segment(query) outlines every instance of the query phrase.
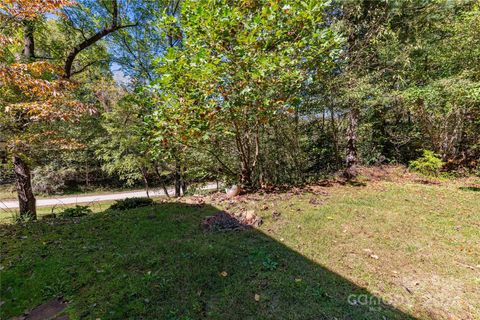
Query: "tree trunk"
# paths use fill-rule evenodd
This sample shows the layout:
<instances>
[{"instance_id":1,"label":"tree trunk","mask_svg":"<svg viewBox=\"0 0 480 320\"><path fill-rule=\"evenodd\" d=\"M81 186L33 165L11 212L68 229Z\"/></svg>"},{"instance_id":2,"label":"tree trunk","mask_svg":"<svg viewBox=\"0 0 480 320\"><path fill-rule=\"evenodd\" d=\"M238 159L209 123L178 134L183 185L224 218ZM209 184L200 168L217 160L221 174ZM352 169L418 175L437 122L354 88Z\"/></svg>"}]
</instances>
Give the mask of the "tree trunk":
<instances>
[{"instance_id":1,"label":"tree trunk","mask_svg":"<svg viewBox=\"0 0 480 320\"><path fill-rule=\"evenodd\" d=\"M183 196L184 195L185 195L188 189L188 185L182 178L181 188Z\"/></svg>"},{"instance_id":2,"label":"tree trunk","mask_svg":"<svg viewBox=\"0 0 480 320\"><path fill-rule=\"evenodd\" d=\"M332 105L330 108L330 113L331 119L330 117L332 134L333 138L334 150L335 164L334 162L335 168L335 170L338 170L339 168L341 158L339 155L338 140L338 136L337 127L335 123L335 111Z\"/></svg>"},{"instance_id":3,"label":"tree trunk","mask_svg":"<svg viewBox=\"0 0 480 320\"><path fill-rule=\"evenodd\" d=\"M162 188L164 192L168 199L170 197L168 191L167 187L166 186L165 181L160 172L157 165L154 164L154 168L157 176L161 184Z\"/></svg>"},{"instance_id":4,"label":"tree trunk","mask_svg":"<svg viewBox=\"0 0 480 320\"><path fill-rule=\"evenodd\" d=\"M24 28L23 26L24 32L24 42L23 40L24 47L22 52L22 56L24 60L28 61L32 60L35 56L34 34L34 29L33 22L31 21L26 20L23 22Z\"/></svg>"},{"instance_id":5,"label":"tree trunk","mask_svg":"<svg viewBox=\"0 0 480 320\"><path fill-rule=\"evenodd\" d=\"M35 220L37 218L36 213L36 200L33 193L32 189L31 180L31 174L27 164L18 156L14 154L13 159L14 170L16 177L16 187L18 196L20 213L20 218L24 218L29 217Z\"/></svg>"},{"instance_id":6,"label":"tree trunk","mask_svg":"<svg viewBox=\"0 0 480 320\"><path fill-rule=\"evenodd\" d=\"M165 195L166 195L167 198L171 197L170 196L167 188L165 183L163 182L162 181L161 185Z\"/></svg>"},{"instance_id":7,"label":"tree trunk","mask_svg":"<svg viewBox=\"0 0 480 320\"><path fill-rule=\"evenodd\" d=\"M178 162L178 158L175 162L174 182L175 188L175 197L180 197L181 195L181 178L180 169L181 171L179 160Z\"/></svg>"},{"instance_id":8,"label":"tree trunk","mask_svg":"<svg viewBox=\"0 0 480 320\"><path fill-rule=\"evenodd\" d=\"M148 198L150 198L149 191L149 185L148 180L145 174L143 176L144 184L146 192Z\"/></svg>"},{"instance_id":9,"label":"tree trunk","mask_svg":"<svg viewBox=\"0 0 480 320\"><path fill-rule=\"evenodd\" d=\"M346 164L346 168L344 174L345 178L349 180L354 179L357 175L357 165L358 161L357 154L357 136L358 120L359 112L357 108L352 108L349 113L349 118L347 132L347 147Z\"/></svg>"},{"instance_id":10,"label":"tree trunk","mask_svg":"<svg viewBox=\"0 0 480 320\"><path fill-rule=\"evenodd\" d=\"M85 166L85 183L88 188L90 184L89 174L89 170L88 161L86 161Z\"/></svg>"},{"instance_id":11,"label":"tree trunk","mask_svg":"<svg viewBox=\"0 0 480 320\"><path fill-rule=\"evenodd\" d=\"M252 186L251 171L248 165L247 165L242 162L241 173L240 178L240 182L242 189L246 190L251 189Z\"/></svg>"}]
</instances>

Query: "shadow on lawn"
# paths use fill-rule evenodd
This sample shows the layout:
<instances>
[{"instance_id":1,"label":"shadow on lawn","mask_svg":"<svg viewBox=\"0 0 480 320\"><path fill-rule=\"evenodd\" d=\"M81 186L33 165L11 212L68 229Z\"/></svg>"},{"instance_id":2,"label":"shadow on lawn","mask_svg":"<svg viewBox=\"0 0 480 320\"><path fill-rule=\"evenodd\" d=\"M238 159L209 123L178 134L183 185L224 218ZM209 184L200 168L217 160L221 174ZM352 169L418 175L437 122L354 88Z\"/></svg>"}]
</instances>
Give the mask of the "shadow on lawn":
<instances>
[{"instance_id":1,"label":"shadow on lawn","mask_svg":"<svg viewBox=\"0 0 480 320\"><path fill-rule=\"evenodd\" d=\"M465 186L463 187L459 187L460 190L465 191L480 192L480 187L470 186Z\"/></svg>"},{"instance_id":2,"label":"shadow on lawn","mask_svg":"<svg viewBox=\"0 0 480 320\"><path fill-rule=\"evenodd\" d=\"M138 319L414 319L387 304L380 304L380 299L335 273L317 264L256 229L241 231L204 233L200 228L202 219L219 211L216 207L205 205L200 207L173 203L123 212L106 212L68 223L58 220L53 224L39 222L23 226L1 226L3 249L1 299L4 303L1 307L1 318L8 318L57 297L63 296L69 303L67 311L71 318Z\"/></svg>"}]
</instances>

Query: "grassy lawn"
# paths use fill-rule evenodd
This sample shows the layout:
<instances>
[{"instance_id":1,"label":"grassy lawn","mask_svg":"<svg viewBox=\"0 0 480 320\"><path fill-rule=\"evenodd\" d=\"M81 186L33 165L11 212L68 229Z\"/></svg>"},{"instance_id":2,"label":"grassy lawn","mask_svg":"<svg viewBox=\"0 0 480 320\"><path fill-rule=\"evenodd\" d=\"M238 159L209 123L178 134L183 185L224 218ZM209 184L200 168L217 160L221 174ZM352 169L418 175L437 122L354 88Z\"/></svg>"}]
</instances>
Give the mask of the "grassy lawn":
<instances>
[{"instance_id":1,"label":"grassy lawn","mask_svg":"<svg viewBox=\"0 0 480 320\"><path fill-rule=\"evenodd\" d=\"M17 199L16 198L17 196L15 190L14 185L10 184L6 184L8 185L0 185L0 201L3 200Z\"/></svg>"},{"instance_id":2,"label":"grassy lawn","mask_svg":"<svg viewBox=\"0 0 480 320\"><path fill-rule=\"evenodd\" d=\"M310 192L292 192L277 194L245 196L236 201L216 201L208 196L206 204L196 205L176 202L122 212L100 212L78 220L49 222L41 221L24 226L4 224L1 228L1 319L15 316L53 298L63 296L69 301L66 313L73 319L384 319L480 319L480 192L474 188L462 188L463 183L447 182L437 185L428 185L412 182L370 181L364 186L346 186L318 187ZM260 228L245 231L204 233L199 226L203 218L223 209L231 211L253 209L265 221ZM280 214L278 218L272 218L273 211Z\"/></svg>"}]
</instances>

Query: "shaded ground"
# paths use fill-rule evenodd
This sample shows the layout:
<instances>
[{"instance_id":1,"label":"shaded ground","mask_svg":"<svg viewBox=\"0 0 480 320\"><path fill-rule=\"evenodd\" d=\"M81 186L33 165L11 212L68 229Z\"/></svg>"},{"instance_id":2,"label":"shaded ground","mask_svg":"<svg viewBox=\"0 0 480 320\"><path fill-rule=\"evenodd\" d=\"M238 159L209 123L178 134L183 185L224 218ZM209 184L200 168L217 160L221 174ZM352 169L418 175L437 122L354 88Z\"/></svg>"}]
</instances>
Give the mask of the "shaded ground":
<instances>
[{"instance_id":1,"label":"shaded ground","mask_svg":"<svg viewBox=\"0 0 480 320\"><path fill-rule=\"evenodd\" d=\"M54 298L63 297L69 302L66 312L72 319L126 319L382 319L480 319L480 193L460 189L458 183L424 184L413 180L403 181L368 178L364 187L335 185L275 194L245 196L230 200L217 196L186 199L187 203L164 203L154 207L121 212L100 213L78 220L33 223L26 226L5 225L0 229L2 254L1 269L1 318L18 315ZM212 215L224 209L233 214L252 210L264 220L258 229L224 232L203 232L200 225L204 218Z\"/></svg>"}]
</instances>

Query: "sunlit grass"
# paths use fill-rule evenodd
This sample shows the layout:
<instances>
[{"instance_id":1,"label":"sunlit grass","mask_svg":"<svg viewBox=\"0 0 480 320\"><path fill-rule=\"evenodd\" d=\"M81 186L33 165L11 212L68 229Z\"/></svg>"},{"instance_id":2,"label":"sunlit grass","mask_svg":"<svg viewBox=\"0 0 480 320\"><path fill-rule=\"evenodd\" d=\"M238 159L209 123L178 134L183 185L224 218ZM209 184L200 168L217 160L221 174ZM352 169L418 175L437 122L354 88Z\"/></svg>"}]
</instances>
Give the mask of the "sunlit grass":
<instances>
[{"instance_id":1,"label":"sunlit grass","mask_svg":"<svg viewBox=\"0 0 480 320\"><path fill-rule=\"evenodd\" d=\"M215 202L201 206L171 203L123 212L102 212L110 203L99 204L94 215L67 223L63 220L46 220L24 225L10 225L2 227L2 284L3 316L7 318L55 297L64 296L70 301L67 313L73 318L216 319L401 319L473 319L480 318L480 294L478 290L480 263L480 195L456 182L428 185L410 182L383 182L367 182L366 186L335 186L308 192L247 196L237 201ZM251 209L263 218L264 224L258 229L249 231L205 234L199 226L204 217L223 209L230 211ZM350 295L366 296L391 302L391 306L352 305L347 299Z\"/></svg>"}]
</instances>

